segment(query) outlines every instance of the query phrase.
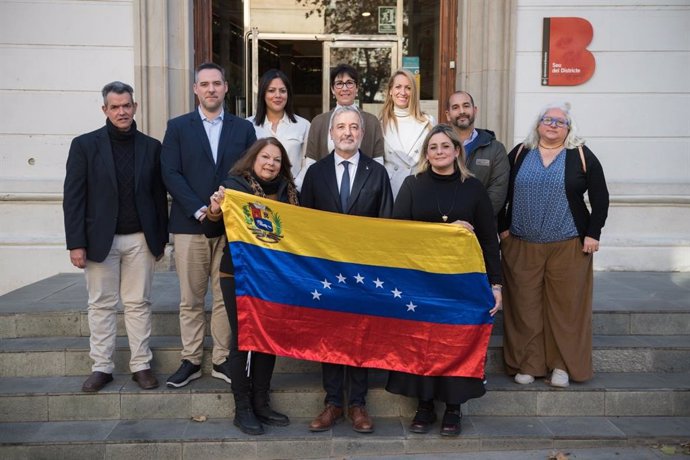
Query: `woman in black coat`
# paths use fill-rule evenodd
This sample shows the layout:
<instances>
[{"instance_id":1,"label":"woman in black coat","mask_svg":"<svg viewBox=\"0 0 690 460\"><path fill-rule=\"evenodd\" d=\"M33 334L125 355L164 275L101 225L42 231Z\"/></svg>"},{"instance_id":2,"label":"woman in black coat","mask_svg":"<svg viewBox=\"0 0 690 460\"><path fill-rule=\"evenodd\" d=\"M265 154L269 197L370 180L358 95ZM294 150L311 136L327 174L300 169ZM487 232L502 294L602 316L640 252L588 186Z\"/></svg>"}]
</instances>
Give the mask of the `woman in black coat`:
<instances>
[{"instance_id":1,"label":"woman in black coat","mask_svg":"<svg viewBox=\"0 0 690 460\"><path fill-rule=\"evenodd\" d=\"M407 177L403 183L394 205L393 218L418 221L451 223L465 227L475 233L483 253L488 279L491 284L495 303L490 313L493 317L502 307L501 284L502 280L498 245L492 207L489 197L481 182L474 178L465 165L462 143L451 126L440 124L431 129L424 142L417 174ZM421 376L391 370L386 388L388 392L418 398L418 408L409 430L416 433L427 433L436 419L434 400L445 402L446 408L442 421L440 434L444 436L458 436L461 430L461 414L460 405L470 399L482 397L485 392L484 381L480 378L440 376Z\"/></svg>"},{"instance_id":2,"label":"woman in black coat","mask_svg":"<svg viewBox=\"0 0 690 460\"><path fill-rule=\"evenodd\" d=\"M278 426L285 426L289 424L288 417L272 410L269 404L269 394L271 378L275 364L275 356L258 352L251 352L251 367L247 370L249 352L238 350L238 327L234 272L232 260L227 244L220 265L220 284L231 328L230 359L231 385L235 402L235 413L234 424L242 431L248 434L258 435L263 433L262 424ZM291 172L291 165L285 149L274 136L257 140L230 171L229 176L211 197L204 225L206 236L213 237L221 235L224 231L221 206L224 198L226 188L288 203L298 205L298 195Z\"/></svg>"}]
</instances>

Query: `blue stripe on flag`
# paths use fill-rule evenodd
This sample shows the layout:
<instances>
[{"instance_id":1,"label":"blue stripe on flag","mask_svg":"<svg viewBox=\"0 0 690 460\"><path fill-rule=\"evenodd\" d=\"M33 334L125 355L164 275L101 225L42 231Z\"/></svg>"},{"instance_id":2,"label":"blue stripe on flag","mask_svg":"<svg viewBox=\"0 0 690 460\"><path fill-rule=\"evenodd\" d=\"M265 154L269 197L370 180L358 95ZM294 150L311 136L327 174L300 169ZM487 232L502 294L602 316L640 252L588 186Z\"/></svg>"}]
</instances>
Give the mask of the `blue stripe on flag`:
<instances>
[{"instance_id":1,"label":"blue stripe on flag","mask_svg":"<svg viewBox=\"0 0 690 460\"><path fill-rule=\"evenodd\" d=\"M339 262L268 249L248 243L232 242L230 246L236 277L236 295L253 297L282 304L341 312L435 323L471 325L490 324L494 322L488 311L493 307L494 301L487 275L483 273L437 274L415 270Z\"/></svg>"}]
</instances>

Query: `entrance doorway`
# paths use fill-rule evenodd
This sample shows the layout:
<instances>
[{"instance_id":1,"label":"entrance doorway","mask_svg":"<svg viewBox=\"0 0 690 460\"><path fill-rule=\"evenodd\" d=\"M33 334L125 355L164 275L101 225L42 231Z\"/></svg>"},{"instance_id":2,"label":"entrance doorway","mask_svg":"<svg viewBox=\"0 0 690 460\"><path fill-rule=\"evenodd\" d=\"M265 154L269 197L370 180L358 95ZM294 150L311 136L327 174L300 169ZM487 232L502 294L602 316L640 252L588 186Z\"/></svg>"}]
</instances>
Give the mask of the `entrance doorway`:
<instances>
[{"instance_id":1,"label":"entrance doorway","mask_svg":"<svg viewBox=\"0 0 690 460\"><path fill-rule=\"evenodd\" d=\"M247 112L252 113L258 93L258 82L262 74L272 68L280 69L287 74L293 84L294 100L294 107L297 114L309 120L335 106L335 101L330 91L330 70L341 63L348 63L357 69L360 74L359 92L356 102L366 111L377 115L384 100L387 81L392 73L400 64L400 60L398 42L386 40L332 40L332 37L307 37L285 34L263 34L255 29L247 38L246 94L250 95L248 102Z\"/></svg>"},{"instance_id":2,"label":"entrance doorway","mask_svg":"<svg viewBox=\"0 0 690 460\"><path fill-rule=\"evenodd\" d=\"M194 0L195 30L195 64L211 60L227 68L230 87L227 104L228 110L244 118L254 112L259 78L269 68L278 68L287 74L294 87L294 103L297 114L309 120L336 104L330 93L329 82L330 68L344 61L354 66L360 73L358 104L368 111L377 115L385 95L385 85L392 72L403 65L417 75L423 111L435 115L439 113L441 102L455 88L455 9L455 0L318 0Z\"/></svg>"},{"instance_id":3,"label":"entrance doorway","mask_svg":"<svg viewBox=\"0 0 690 460\"><path fill-rule=\"evenodd\" d=\"M256 98L258 93L258 85L261 75L270 69L279 69L287 75L293 85L293 105L296 113L309 120L322 112L322 100L321 81L323 57L323 47L321 42L313 39L300 40L289 37L278 36L267 38L259 34L253 34L248 37L247 43L245 73L244 79L246 88L244 93L249 95L247 114L252 114L255 109Z\"/></svg>"},{"instance_id":4,"label":"entrance doorway","mask_svg":"<svg viewBox=\"0 0 690 460\"><path fill-rule=\"evenodd\" d=\"M391 75L400 65L400 59L398 55L398 43L390 41L336 41L334 42L324 42L323 89L323 112L328 111L335 106L335 101L331 94L329 84L330 70L341 63L348 63L357 69L360 77L358 99L359 106L364 110L373 114L378 115L385 98L386 86Z\"/></svg>"}]
</instances>

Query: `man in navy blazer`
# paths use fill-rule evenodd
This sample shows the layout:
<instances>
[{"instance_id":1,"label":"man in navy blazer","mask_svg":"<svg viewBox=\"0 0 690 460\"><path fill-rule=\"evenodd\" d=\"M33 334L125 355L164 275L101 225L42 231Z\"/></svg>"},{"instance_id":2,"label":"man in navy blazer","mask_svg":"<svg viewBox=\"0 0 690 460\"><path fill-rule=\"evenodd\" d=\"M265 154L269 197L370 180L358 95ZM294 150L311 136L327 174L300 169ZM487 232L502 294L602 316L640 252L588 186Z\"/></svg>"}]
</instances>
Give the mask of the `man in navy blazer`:
<instances>
[{"instance_id":1,"label":"man in navy blazer","mask_svg":"<svg viewBox=\"0 0 690 460\"><path fill-rule=\"evenodd\" d=\"M388 173L381 164L361 153L359 149L364 133L364 123L361 114L356 108L349 106L335 108L331 121L330 134L335 146L334 151L314 164L307 170L302 187L300 201L303 206L321 210L346 214L371 217L390 217L392 213L393 199ZM326 392L325 409L310 425L310 431L324 431L329 429L343 416L345 383L347 378L349 415L354 431L365 433L373 432L373 423L365 408L368 385L368 369L334 364L322 363L322 373L323 385ZM326 331L326 333L338 334L338 331Z\"/></svg>"},{"instance_id":2,"label":"man in navy blazer","mask_svg":"<svg viewBox=\"0 0 690 460\"><path fill-rule=\"evenodd\" d=\"M212 376L230 382L230 373L228 360L230 337L229 323L219 284L219 266L226 237L206 238L201 223L206 217L206 210L212 194L226 177L231 167L257 139L252 123L224 111L224 101L228 88L223 68L213 63L203 63L196 69L193 89L200 103L196 110L169 121L163 143L162 158L163 179L172 198L169 229L173 235L174 255L180 286L180 323L182 346L182 366L166 381L169 387L179 388L200 377L205 329L204 301L210 279L213 298L211 318L211 334L213 339Z\"/></svg>"},{"instance_id":3,"label":"man in navy blazer","mask_svg":"<svg viewBox=\"0 0 690 460\"><path fill-rule=\"evenodd\" d=\"M156 388L159 384L149 368L152 355L149 345L151 326L150 292L155 261L161 258L168 240L167 195L162 181L160 162L161 143L138 131L133 117L137 109L131 85L116 81L105 85L102 91L104 102L102 109L106 116L106 127L77 137L72 141L66 166L63 206L67 248L73 265L85 270L88 294L88 316L90 332L90 356L94 361L91 375L82 386L82 391L95 392L111 381L114 368L113 355L116 339L117 303L122 300L126 328L131 352L130 365L134 380L144 389Z\"/></svg>"}]
</instances>

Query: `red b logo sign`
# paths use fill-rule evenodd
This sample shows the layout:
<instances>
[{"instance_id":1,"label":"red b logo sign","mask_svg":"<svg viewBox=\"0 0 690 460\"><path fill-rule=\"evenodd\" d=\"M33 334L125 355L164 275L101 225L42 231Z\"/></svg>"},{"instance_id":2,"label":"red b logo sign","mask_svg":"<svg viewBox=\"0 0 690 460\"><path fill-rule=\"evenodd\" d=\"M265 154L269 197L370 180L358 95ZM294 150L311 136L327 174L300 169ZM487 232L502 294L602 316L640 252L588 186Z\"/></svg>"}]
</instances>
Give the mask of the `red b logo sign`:
<instances>
[{"instance_id":1,"label":"red b logo sign","mask_svg":"<svg viewBox=\"0 0 690 460\"><path fill-rule=\"evenodd\" d=\"M589 21L582 18L570 17L560 17L556 18L544 18L542 73L542 86L572 86L581 84L590 79L593 74L595 66L595 60L593 55L587 48L593 37L593 28Z\"/></svg>"}]
</instances>

